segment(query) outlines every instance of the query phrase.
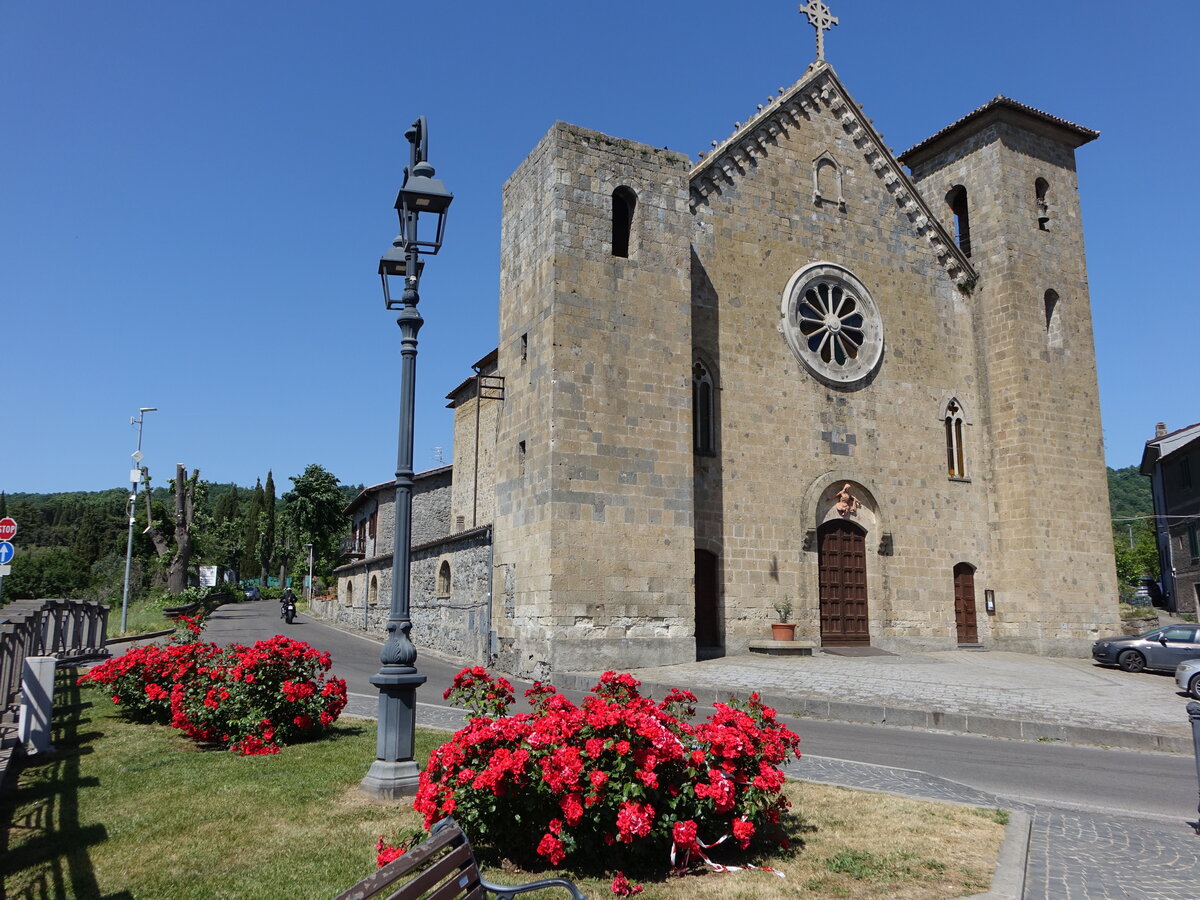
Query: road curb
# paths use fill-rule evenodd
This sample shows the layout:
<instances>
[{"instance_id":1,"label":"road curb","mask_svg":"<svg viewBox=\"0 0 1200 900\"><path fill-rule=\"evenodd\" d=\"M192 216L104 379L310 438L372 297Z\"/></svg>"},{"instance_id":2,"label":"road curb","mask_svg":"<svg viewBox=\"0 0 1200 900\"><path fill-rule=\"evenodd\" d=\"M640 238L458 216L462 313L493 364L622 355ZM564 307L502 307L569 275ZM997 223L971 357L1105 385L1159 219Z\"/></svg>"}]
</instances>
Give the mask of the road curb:
<instances>
[{"instance_id":1,"label":"road curb","mask_svg":"<svg viewBox=\"0 0 1200 900\"><path fill-rule=\"evenodd\" d=\"M991 887L987 892L971 896L968 900L1021 900L1024 896L1027 864L1031 834L1032 820L1028 814L1020 810L1008 810L1009 819L994 871Z\"/></svg>"},{"instance_id":2,"label":"road curb","mask_svg":"<svg viewBox=\"0 0 1200 900\"><path fill-rule=\"evenodd\" d=\"M916 728L1014 740L1069 743L1116 749L1192 753L1192 739L1186 736L1021 719L837 700L817 695L778 694L767 691L758 691L762 701L782 714L800 718ZM733 698L747 700L752 691L690 684L689 689L703 706ZM598 682L601 673L555 673L554 682L559 689L588 691ZM643 693L661 697L677 685L648 681L642 683Z\"/></svg>"}]
</instances>

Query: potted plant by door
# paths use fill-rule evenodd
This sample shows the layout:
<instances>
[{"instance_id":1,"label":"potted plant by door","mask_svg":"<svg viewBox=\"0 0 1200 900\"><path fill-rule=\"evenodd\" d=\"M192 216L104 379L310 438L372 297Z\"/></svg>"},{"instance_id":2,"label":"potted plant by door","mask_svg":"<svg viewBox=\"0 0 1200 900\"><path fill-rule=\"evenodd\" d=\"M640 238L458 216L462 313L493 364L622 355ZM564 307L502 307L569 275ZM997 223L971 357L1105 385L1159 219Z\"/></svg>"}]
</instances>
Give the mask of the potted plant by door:
<instances>
[{"instance_id":1,"label":"potted plant by door","mask_svg":"<svg viewBox=\"0 0 1200 900\"><path fill-rule=\"evenodd\" d=\"M774 607L778 615L779 619L771 625L773 639L779 641L793 641L796 624L790 621L792 610L792 604L789 598L785 598L782 602L776 603Z\"/></svg>"}]
</instances>

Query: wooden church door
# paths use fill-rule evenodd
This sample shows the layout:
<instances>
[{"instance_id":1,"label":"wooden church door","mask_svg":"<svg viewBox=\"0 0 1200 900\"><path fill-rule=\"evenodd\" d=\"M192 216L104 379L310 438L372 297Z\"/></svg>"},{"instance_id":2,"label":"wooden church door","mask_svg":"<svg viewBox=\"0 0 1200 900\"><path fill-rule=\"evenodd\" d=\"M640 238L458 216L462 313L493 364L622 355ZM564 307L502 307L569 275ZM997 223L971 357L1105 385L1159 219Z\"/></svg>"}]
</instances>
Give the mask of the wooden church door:
<instances>
[{"instance_id":1,"label":"wooden church door","mask_svg":"<svg viewBox=\"0 0 1200 900\"><path fill-rule=\"evenodd\" d=\"M818 532L820 628L822 644L832 646L868 645L870 641L868 623L864 533L856 526L846 521L836 520L823 524Z\"/></svg>"},{"instance_id":2,"label":"wooden church door","mask_svg":"<svg viewBox=\"0 0 1200 900\"><path fill-rule=\"evenodd\" d=\"M959 563L953 569L954 595L954 605L957 640L959 644L973 644L978 642L974 584L974 568L966 563Z\"/></svg>"}]
</instances>

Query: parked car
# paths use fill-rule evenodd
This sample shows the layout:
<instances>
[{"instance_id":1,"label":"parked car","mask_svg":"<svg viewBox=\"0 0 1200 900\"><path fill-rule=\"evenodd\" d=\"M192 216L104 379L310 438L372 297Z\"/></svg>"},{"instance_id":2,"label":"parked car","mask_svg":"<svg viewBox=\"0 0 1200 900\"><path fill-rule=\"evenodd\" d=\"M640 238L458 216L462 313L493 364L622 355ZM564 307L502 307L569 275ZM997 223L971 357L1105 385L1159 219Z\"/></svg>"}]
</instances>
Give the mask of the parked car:
<instances>
[{"instance_id":1,"label":"parked car","mask_svg":"<svg viewBox=\"0 0 1200 900\"><path fill-rule=\"evenodd\" d=\"M1095 641L1092 648L1092 657L1099 663L1106 665L1116 665L1128 672L1139 672L1145 670L1174 671L1181 662L1200 657L1200 644L1197 633L1198 625L1186 624L1172 624L1157 628L1140 635L1107 638Z\"/></svg>"},{"instance_id":2,"label":"parked car","mask_svg":"<svg viewBox=\"0 0 1200 900\"><path fill-rule=\"evenodd\" d=\"M259 586L255 585L249 585L245 591L245 599L249 601L257 601L261 599L261 592Z\"/></svg>"},{"instance_id":3,"label":"parked car","mask_svg":"<svg viewBox=\"0 0 1200 900\"><path fill-rule=\"evenodd\" d=\"M1192 659L1179 664L1175 672L1175 679L1180 691L1186 693L1196 700L1200 700L1200 659Z\"/></svg>"}]
</instances>

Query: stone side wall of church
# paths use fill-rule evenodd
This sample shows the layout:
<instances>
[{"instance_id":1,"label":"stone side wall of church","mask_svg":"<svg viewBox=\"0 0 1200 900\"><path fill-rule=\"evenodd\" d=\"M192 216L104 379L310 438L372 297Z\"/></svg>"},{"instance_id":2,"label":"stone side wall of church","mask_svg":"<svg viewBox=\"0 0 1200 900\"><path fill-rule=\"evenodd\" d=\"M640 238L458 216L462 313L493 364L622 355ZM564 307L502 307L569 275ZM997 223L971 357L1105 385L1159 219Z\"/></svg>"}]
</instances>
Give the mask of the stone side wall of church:
<instances>
[{"instance_id":1,"label":"stone side wall of church","mask_svg":"<svg viewBox=\"0 0 1200 900\"><path fill-rule=\"evenodd\" d=\"M467 530L490 523L494 515L496 450L496 432L501 400L485 398L481 403L473 396L454 407L454 429L455 475L451 516L451 532Z\"/></svg>"},{"instance_id":2,"label":"stone side wall of church","mask_svg":"<svg viewBox=\"0 0 1200 900\"><path fill-rule=\"evenodd\" d=\"M816 88L797 100L796 114L760 145L748 140L712 164L717 174L695 206L692 320L695 346L718 372L718 455L696 460L697 546L718 554L721 620L727 653L768 637L777 602L791 601L800 637L820 636L820 577L815 532L834 512L833 495L847 482L863 506L847 517L864 530L870 642L883 648L946 649L957 646L952 572L963 561L976 568L979 640L989 642L991 623L983 611L982 590L1000 575L995 566L989 512L990 479L986 436L978 423L981 401L971 304L897 202L895 175L874 157L872 142L853 138L845 125L848 107L831 108L836 95ZM781 332L781 303L788 281L799 269L819 261L841 265L862 281L880 310L884 341L883 359L873 374L854 387L829 387L798 361ZM957 398L965 411L967 479L948 476L943 419L949 399ZM814 169L819 158L831 159L837 170L825 166L822 198L814 199Z\"/></svg>"},{"instance_id":3,"label":"stone side wall of church","mask_svg":"<svg viewBox=\"0 0 1200 900\"><path fill-rule=\"evenodd\" d=\"M411 543L416 546L448 535L451 530L451 511L453 488L453 472L450 466L427 474L423 473L414 480L412 503L412 514Z\"/></svg>"},{"instance_id":4,"label":"stone side wall of church","mask_svg":"<svg viewBox=\"0 0 1200 900\"><path fill-rule=\"evenodd\" d=\"M1002 577L997 583L994 645L1049 654L1085 655L1092 640L1119 627L1116 585L1092 326L1074 152L1068 144L1007 122L995 122L918 166L913 174L930 197L942 197L956 184L966 188L974 264L980 276L971 298L983 374L980 424L987 435L993 473L992 530ZM1046 179L1049 221L1039 228L1035 181ZM1052 308L1046 303L1048 290L1058 297Z\"/></svg>"},{"instance_id":5,"label":"stone side wall of church","mask_svg":"<svg viewBox=\"0 0 1200 900\"><path fill-rule=\"evenodd\" d=\"M524 675L654 664L694 658L692 600L693 535L690 412L690 329L688 274L687 160L683 156L558 122L505 187L501 257L501 311L498 370L505 375L507 394L497 440L496 575L505 579L496 617L502 666ZM613 192L620 187L630 188L637 196L628 259L612 255Z\"/></svg>"}]
</instances>

